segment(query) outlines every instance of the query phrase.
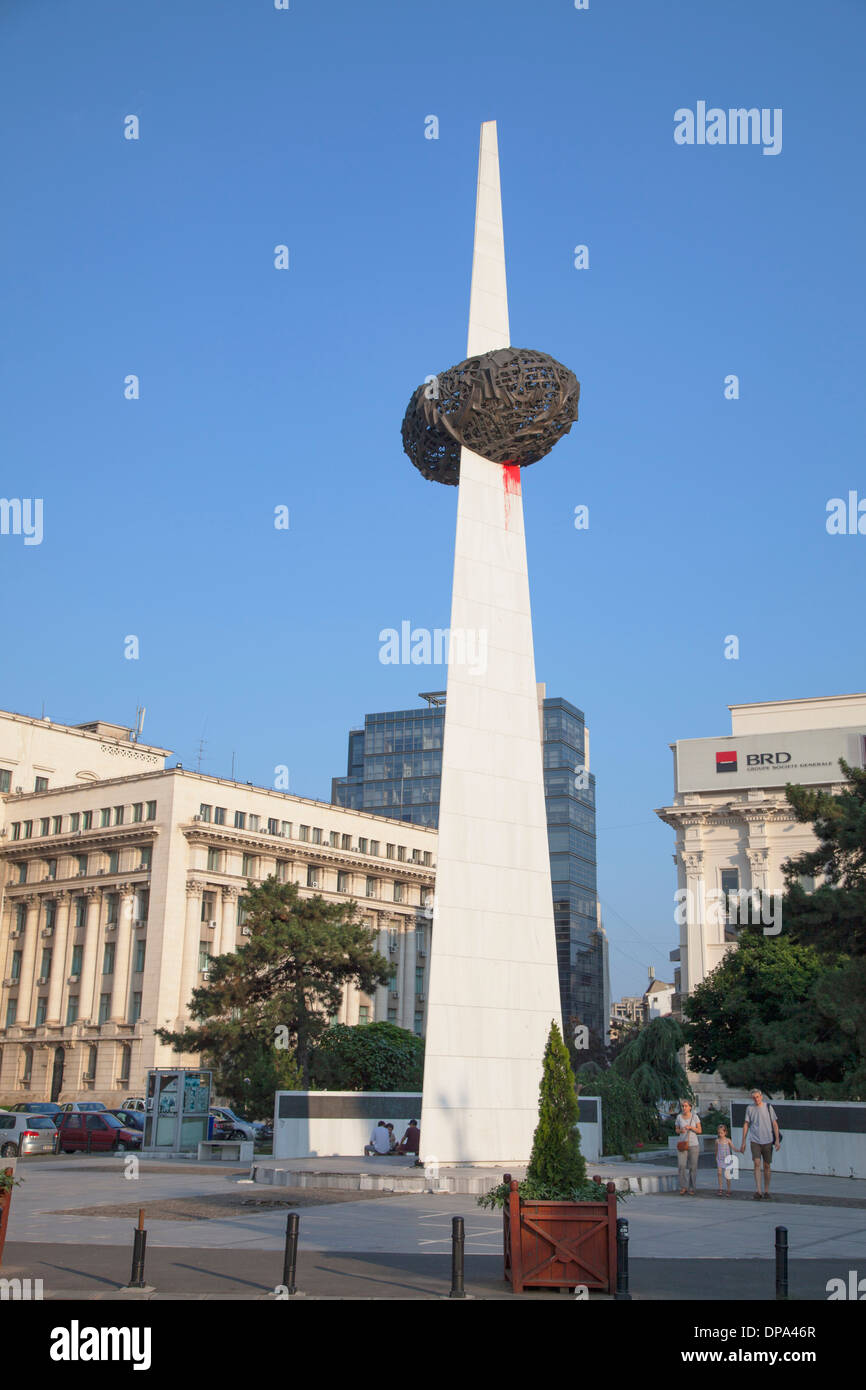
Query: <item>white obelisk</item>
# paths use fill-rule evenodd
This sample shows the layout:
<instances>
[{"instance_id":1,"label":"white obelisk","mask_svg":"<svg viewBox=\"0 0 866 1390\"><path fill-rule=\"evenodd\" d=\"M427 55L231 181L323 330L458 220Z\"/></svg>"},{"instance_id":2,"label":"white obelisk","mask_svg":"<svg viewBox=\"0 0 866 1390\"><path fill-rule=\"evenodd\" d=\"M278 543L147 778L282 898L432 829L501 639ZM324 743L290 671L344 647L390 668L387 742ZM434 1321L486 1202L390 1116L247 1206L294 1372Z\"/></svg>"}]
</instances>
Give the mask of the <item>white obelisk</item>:
<instances>
[{"instance_id":1,"label":"white obelisk","mask_svg":"<svg viewBox=\"0 0 866 1390\"><path fill-rule=\"evenodd\" d=\"M543 782L541 746L519 467L496 464L462 448L461 456L440 804L437 875L429 977L421 1139L422 1157L440 1162L517 1162L528 1159L535 1125L543 1054L551 1021L561 1019ZM496 124L486 121L481 132L467 357L510 345Z\"/></svg>"}]
</instances>

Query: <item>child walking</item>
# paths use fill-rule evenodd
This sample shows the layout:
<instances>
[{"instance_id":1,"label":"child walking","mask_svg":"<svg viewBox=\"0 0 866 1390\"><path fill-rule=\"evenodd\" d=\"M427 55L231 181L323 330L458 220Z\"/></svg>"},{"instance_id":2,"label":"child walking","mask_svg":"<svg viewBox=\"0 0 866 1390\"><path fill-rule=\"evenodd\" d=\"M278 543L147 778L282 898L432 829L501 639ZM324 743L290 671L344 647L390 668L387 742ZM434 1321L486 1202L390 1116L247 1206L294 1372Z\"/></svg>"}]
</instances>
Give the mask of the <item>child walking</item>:
<instances>
[{"instance_id":1,"label":"child walking","mask_svg":"<svg viewBox=\"0 0 866 1390\"><path fill-rule=\"evenodd\" d=\"M719 1195L731 1196L731 1178L733 1147L725 1125L719 1125L717 1131L717 1138L715 1142L715 1150L717 1169ZM723 1174L726 1180L727 1187L724 1193L722 1184Z\"/></svg>"}]
</instances>

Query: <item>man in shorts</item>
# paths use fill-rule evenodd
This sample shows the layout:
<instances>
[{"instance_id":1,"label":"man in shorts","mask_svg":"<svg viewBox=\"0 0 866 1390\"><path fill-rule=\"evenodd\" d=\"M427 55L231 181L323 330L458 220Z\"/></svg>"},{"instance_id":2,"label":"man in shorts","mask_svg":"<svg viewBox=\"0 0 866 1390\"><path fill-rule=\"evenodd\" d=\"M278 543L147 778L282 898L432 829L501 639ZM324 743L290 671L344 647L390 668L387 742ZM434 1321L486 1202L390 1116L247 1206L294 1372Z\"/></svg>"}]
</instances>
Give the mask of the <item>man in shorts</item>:
<instances>
[{"instance_id":1,"label":"man in shorts","mask_svg":"<svg viewBox=\"0 0 866 1390\"><path fill-rule=\"evenodd\" d=\"M764 1102L762 1091L754 1088L750 1093L752 1103L746 1110L740 1153L745 1152L747 1134L751 1134L751 1154L753 1159L756 1191L753 1200L770 1200L770 1178L772 1151L774 1147L778 1151L780 1147L778 1122L773 1108ZM761 1181L763 1169L763 1193Z\"/></svg>"}]
</instances>

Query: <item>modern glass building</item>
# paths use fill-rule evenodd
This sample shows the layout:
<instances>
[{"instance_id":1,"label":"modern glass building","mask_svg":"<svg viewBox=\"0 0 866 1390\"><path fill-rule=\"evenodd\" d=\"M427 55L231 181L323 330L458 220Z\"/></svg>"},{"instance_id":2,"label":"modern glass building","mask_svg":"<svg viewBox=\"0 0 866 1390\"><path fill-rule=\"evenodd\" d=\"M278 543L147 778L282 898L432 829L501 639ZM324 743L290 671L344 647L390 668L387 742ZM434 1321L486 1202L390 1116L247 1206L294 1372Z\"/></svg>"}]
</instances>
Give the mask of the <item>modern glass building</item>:
<instances>
[{"instance_id":1,"label":"modern glass building","mask_svg":"<svg viewBox=\"0 0 866 1390\"><path fill-rule=\"evenodd\" d=\"M599 925L596 870L595 779L588 769L588 734L583 713L565 699L543 698L543 759L552 883L563 1020L569 1034L578 1023L586 1024L604 1042L608 1029L609 993L606 937ZM349 731L347 774L332 780L332 801L338 805L436 828L438 821L445 692L422 694L426 704L421 708L367 714L362 728Z\"/></svg>"}]
</instances>

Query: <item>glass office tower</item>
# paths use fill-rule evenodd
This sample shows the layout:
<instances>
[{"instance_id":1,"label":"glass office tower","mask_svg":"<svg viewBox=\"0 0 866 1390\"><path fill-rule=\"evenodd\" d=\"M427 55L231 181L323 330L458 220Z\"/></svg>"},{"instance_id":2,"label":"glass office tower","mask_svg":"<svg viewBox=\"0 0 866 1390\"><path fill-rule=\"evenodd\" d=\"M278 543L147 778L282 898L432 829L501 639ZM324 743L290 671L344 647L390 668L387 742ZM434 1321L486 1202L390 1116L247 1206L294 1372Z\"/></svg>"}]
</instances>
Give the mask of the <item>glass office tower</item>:
<instances>
[{"instance_id":1,"label":"glass office tower","mask_svg":"<svg viewBox=\"0 0 866 1390\"><path fill-rule=\"evenodd\" d=\"M587 1024L603 1042L606 1038L608 1022L606 939L598 924L596 874L595 777L586 770L588 736L582 711L559 697L543 699L543 758L552 884L563 1021L569 1035L577 1023ZM347 774L332 780L332 801L338 805L434 827L438 822L445 692L435 692L421 696L428 703L420 708L365 715L364 728L350 731Z\"/></svg>"}]
</instances>

